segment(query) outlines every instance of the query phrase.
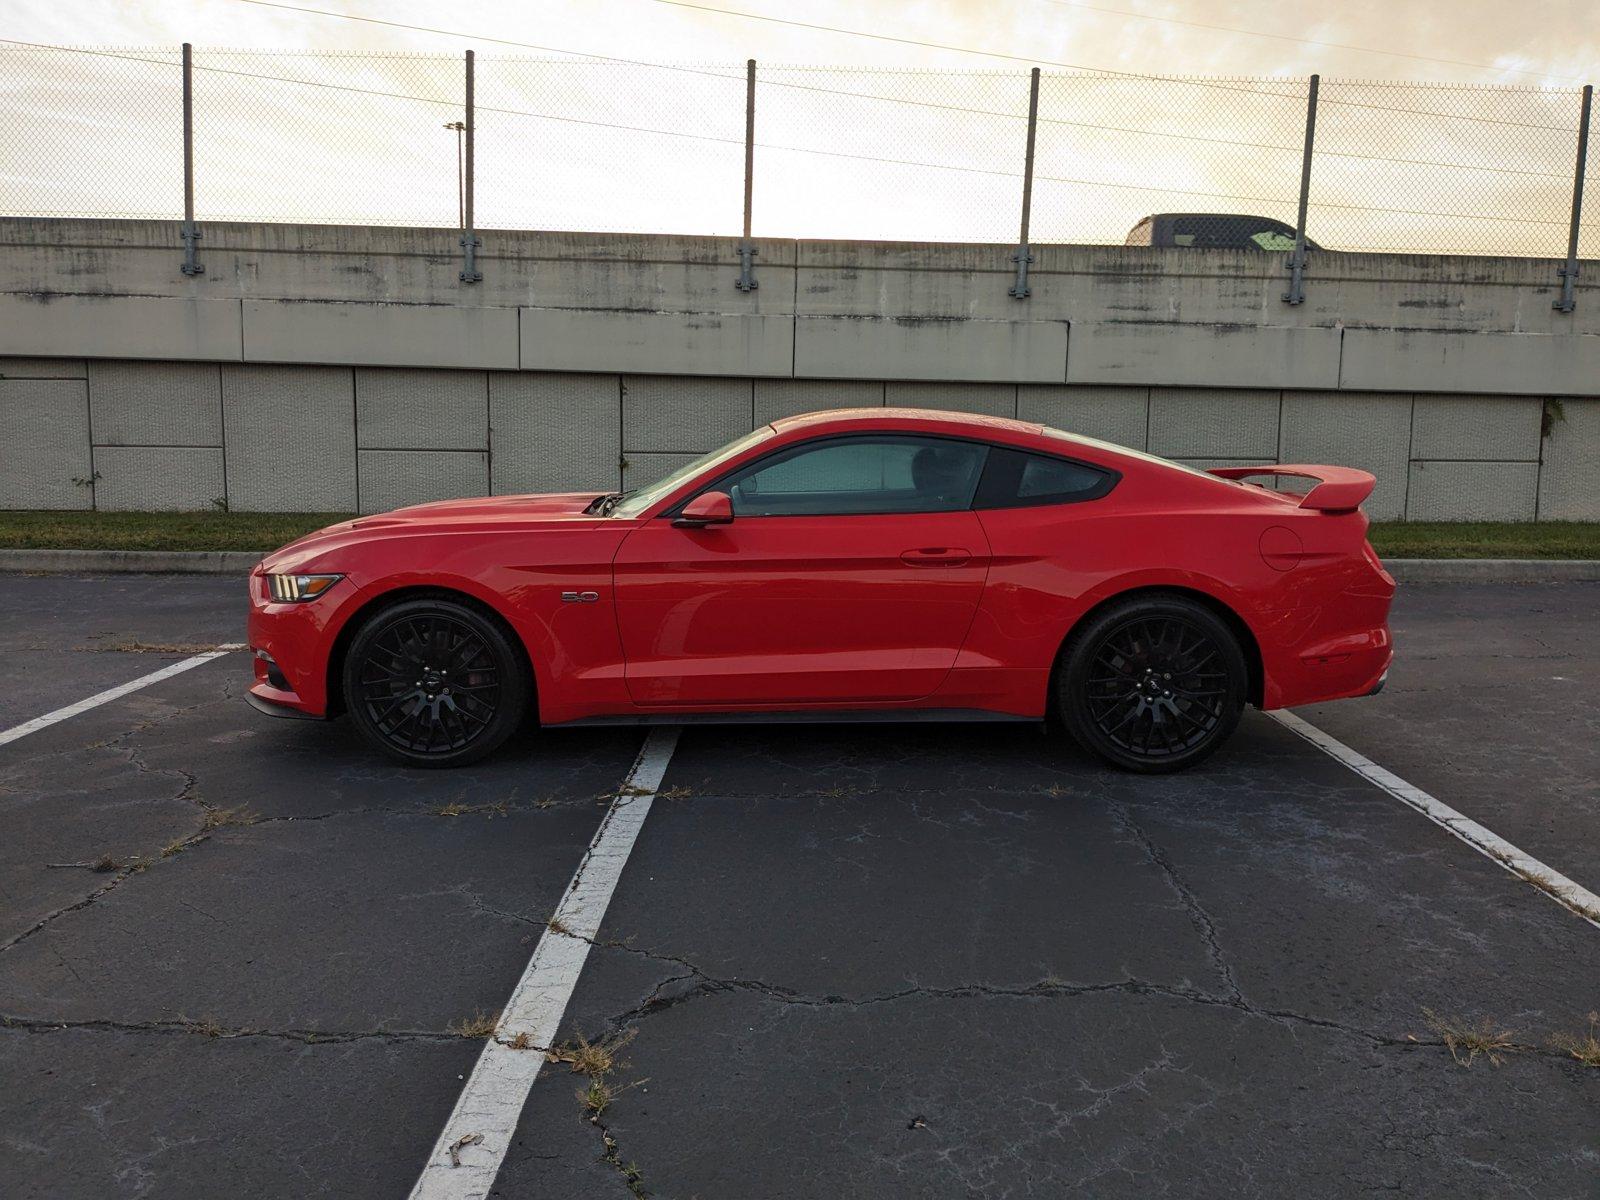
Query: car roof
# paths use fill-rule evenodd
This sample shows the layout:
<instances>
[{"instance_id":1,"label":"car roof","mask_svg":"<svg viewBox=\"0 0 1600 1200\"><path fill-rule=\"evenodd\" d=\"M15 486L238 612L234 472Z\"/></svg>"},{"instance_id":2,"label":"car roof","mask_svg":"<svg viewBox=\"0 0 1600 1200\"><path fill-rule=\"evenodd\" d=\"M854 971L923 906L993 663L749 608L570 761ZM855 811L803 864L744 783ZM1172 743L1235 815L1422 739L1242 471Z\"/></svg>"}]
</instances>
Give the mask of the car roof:
<instances>
[{"instance_id":1,"label":"car roof","mask_svg":"<svg viewBox=\"0 0 1600 1200\"><path fill-rule=\"evenodd\" d=\"M1041 424L1008 418L974 413L894 407L862 408L825 410L781 418L770 423L774 431L781 433L803 428L813 428L871 422L880 423L902 421L914 426L966 427L975 431L986 429L1039 436L1044 431Z\"/></svg>"}]
</instances>

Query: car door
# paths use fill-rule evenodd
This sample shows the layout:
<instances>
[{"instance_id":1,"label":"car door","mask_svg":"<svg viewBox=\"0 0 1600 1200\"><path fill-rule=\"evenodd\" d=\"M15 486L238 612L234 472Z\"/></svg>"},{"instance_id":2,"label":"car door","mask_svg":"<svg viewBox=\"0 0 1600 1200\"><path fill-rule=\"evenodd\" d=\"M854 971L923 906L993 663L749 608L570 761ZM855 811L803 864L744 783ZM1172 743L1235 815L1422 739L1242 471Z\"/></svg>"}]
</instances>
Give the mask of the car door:
<instances>
[{"instance_id":1,"label":"car door","mask_svg":"<svg viewBox=\"0 0 1600 1200\"><path fill-rule=\"evenodd\" d=\"M732 521L695 528L674 523L678 507L632 531L614 558L615 598L630 697L640 705L722 707L909 701L936 690L955 661L981 596L989 558L988 544L971 504L988 449L982 443L934 437L876 433L817 439L776 451L697 490L725 492L731 499Z\"/></svg>"}]
</instances>

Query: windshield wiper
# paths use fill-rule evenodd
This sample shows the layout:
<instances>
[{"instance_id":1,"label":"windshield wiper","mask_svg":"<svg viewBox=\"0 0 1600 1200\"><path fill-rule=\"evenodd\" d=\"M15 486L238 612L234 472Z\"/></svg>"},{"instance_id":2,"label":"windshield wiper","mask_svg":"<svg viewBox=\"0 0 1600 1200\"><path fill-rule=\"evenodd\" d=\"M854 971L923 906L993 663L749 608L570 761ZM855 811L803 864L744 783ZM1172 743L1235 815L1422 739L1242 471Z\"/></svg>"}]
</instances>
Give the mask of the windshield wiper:
<instances>
[{"instance_id":1,"label":"windshield wiper","mask_svg":"<svg viewBox=\"0 0 1600 1200\"><path fill-rule=\"evenodd\" d=\"M595 514L608 517L614 509L621 501L634 494L634 490L604 494L595 498L583 511L587 514Z\"/></svg>"}]
</instances>

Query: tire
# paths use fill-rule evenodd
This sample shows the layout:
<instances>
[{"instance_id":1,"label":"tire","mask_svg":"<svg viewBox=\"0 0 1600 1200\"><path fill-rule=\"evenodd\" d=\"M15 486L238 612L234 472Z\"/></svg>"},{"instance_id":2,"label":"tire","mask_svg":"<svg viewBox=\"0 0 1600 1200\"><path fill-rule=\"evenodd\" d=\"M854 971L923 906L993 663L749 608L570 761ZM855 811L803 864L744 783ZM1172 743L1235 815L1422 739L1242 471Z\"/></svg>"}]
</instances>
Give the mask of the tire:
<instances>
[{"instance_id":1,"label":"tire","mask_svg":"<svg viewBox=\"0 0 1600 1200\"><path fill-rule=\"evenodd\" d=\"M345 707L366 741L405 765L428 768L454 767L478 761L498 748L521 725L528 711L532 687L524 655L501 623L464 604L443 598L418 598L386 607L366 620L350 644L342 670Z\"/></svg>"},{"instance_id":2,"label":"tire","mask_svg":"<svg viewBox=\"0 0 1600 1200\"><path fill-rule=\"evenodd\" d=\"M1245 703L1248 681L1245 656L1234 633L1206 606L1178 595L1144 595L1113 603L1093 615L1068 638L1056 676L1056 707L1065 727L1082 746L1120 768L1137 773L1166 773L1188 768L1212 754L1235 731Z\"/></svg>"}]
</instances>

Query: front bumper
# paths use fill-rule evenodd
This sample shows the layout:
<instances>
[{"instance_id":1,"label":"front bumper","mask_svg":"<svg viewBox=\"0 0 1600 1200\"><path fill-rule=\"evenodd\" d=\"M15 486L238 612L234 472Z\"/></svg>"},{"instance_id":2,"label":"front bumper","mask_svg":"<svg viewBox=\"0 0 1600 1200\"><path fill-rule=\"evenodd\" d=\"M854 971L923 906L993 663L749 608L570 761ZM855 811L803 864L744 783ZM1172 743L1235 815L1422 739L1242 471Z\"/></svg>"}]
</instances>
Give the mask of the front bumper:
<instances>
[{"instance_id":1,"label":"front bumper","mask_svg":"<svg viewBox=\"0 0 1600 1200\"><path fill-rule=\"evenodd\" d=\"M253 708L274 714L320 719L329 715L329 661L339 631L364 600L360 589L346 577L324 595L305 603L281 603L271 600L264 576L254 572L250 578L250 608L247 625L248 644L253 653L254 679L248 695Z\"/></svg>"}]
</instances>

